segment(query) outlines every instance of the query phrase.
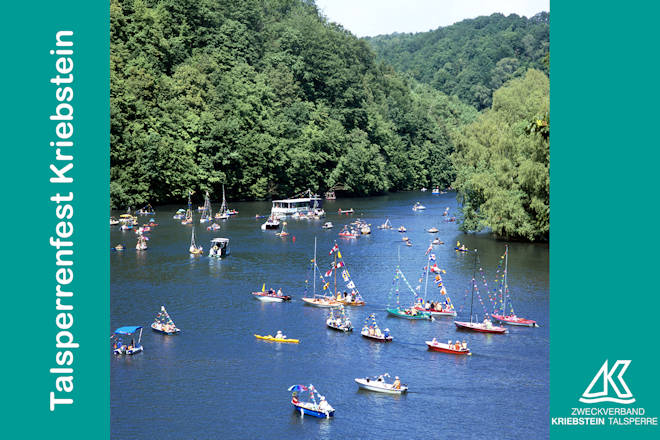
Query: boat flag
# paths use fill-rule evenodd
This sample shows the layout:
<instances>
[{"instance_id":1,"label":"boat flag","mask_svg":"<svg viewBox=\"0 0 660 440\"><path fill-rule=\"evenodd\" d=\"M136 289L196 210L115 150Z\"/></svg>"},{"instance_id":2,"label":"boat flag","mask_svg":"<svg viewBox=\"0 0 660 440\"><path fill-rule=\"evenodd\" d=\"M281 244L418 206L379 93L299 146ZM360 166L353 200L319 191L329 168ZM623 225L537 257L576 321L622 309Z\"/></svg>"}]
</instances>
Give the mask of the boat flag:
<instances>
[{"instance_id":1,"label":"boat flag","mask_svg":"<svg viewBox=\"0 0 660 440\"><path fill-rule=\"evenodd\" d=\"M435 261L436 259L436 255L432 253L431 253L429 257L430 261Z\"/></svg>"},{"instance_id":2,"label":"boat flag","mask_svg":"<svg viewBox=\"0 0 660 440\"><path fill-rule=\"evenodd\" d=\"M329 284L331 283L327 282L323 285L323 290L327 290L329 288Z\"/></svg>"},{"instance_id":3,"label":"boat flag","mask_svg":"<svg viewBox=\"0 0 660 440\"><path fill-rule=\"evenodd\" d=\"M331 276L332 272L332 269L328 270L325 274L326 278L327 277Z\"/></svg>"},{"instance_id":4,"label":"boat flag","mask_svg":"<svg viewBox=\"0 0 660 440\"><path fill-rule=\"evenodd\" d=\"M262 288L262 293L265 292L265 283L263 283Z\"/></svg>"},{"instance_id":5,"label":"boat flag","mask_svg":"<svg viewBox=\"0 0 660 440\"><path fill-rule=\"evenodd\" d=\"M431 251L433 249L433 245L431 244L430 244L425 253L425 255L428 255Z\"/></svg>"},{"instance_id":6,"label":"boat flag","mask_svg":"<svg viewBox=\"0 0 660 440\"><path fill-rule=\"evenodd\" d=\"M338 246L336 243L331 249L329 253L329 255L333 254L336 251L338 251Z\"/></svg>"},{"instance_id":7,"label":"boat flag","mask_svg":"<svg viewBox=\"0 0 660 440\"><path fill-rule=\"evenodd\" d=\"M342 256L339 250L338 251L338 246L337 248L337 254L338 258L342 258Z\"/></svg>"},{"instance_id":8,"label":"boat flag","mask_svg":"<svg viewBox=\"0 0 660 440\"><path fill-rule=\"evenodd\" d=\"M347 288L352 289L356 288L355 287L355 285L351 280L348 284L347 282Z\"/></svg>"},{"instance_id":9,"label":"boat flag","mask_svg":"<svg viewBox=\"0 0 660 440\"><path fill-rule=\"evenodd\" d=\"M340 262L337 263L336 268L339 268L344 266L344 263L340 261Z\"/></svg>"}]
</instances>

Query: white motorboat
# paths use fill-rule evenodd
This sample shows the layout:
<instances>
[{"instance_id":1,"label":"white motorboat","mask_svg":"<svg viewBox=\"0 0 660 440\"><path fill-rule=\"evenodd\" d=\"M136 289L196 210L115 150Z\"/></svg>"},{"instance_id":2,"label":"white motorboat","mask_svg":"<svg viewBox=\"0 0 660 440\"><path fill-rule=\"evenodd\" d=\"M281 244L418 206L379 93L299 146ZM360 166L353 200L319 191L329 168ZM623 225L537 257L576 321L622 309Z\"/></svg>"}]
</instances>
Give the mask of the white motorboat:
<instances>
[{"instance_id":1,"label":"white motorboat","mask_svg":"<svg viewBox=\"0 0 660 440\"><path fill-rule=\"evenodd\" d=\"M389 375L385 374L377 377L357 378L354 379L360 389L389 394L402 394L408 392L408 387L404 384L395 385L398 379L393 383L386 383L384 377Z\"/></svg>"}]
</instances>

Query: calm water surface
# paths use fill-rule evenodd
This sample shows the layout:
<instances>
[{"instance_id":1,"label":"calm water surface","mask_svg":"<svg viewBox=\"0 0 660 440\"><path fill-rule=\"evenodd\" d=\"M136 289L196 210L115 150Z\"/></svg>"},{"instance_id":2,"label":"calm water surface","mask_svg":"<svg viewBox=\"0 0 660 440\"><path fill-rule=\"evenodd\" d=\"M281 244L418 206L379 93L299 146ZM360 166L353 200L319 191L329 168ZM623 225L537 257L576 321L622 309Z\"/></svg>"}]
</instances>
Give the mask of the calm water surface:
<instances>
[{"instance_id":1,"label":"calm water surface","mask_svg":"<svg viewBox=\"0 0 660 440\"><path fill-rule=\"evenodd\" d=\"M270 202L229 203L240 215L221 223L222 230L210 232L196 221L197 236L207 252L211 237L230 237L231 256L220 261L188 256L191 228L171 218L178 206L156 206L158 226L151 232L148 251L135 252L135 233L111 227L111 244L124 243L126 250L111 255L111 330L122 325L144 325L144 352L133 357L111 358L111 431L113 439L346 439L463 438L533 439L549 437L549 246L542 244L510 243L509 283L518 315L539 321L541 328L510 327L506 336L458 332L448 316L431 321L409 321L386 316L385 312L397 263L414 287L426 261L424 254L434 235L424 231L434 225L441 231L436 235L447 244L434 248L448 292L464 318L468 318L469 290L474 261L470 255L452 250L457 240L479 250L482 268L491 287L504 244L487 236L462 234L454 223L445 223L441 214L448 205L456 215L456 202L454 193L437 196L419 192L325 202L326 220L289 220L287 239L260 230L255 214L269 213ZM330 267L329 249L337 241L352 276L368 305L347 309L357 331L368 314L375 313L381 328L389 327L395 342L385 345L365 340L358 331L343 335L325 327L326 310L302 305L310 260L313 256L314 236L318 243L318 262L323 272ZM313 383L336 409L335 419L302 418L289 406L289 385ZM410 394L398 397L359 391L353 379L388 372L410 386ZM423 341L465 339L474 354L468 358L428 351ZM163 304L183 333L165 337L147 328ZM339 227L359 217L372 224L372 234L355 240L338 239ZM291 303L261 303L249 295L264 283L295 297ZM302 342L298 345L276 344L256 340L252 334L274 334L278 329ZM389 217L394 226L406 225L413 247L401 246L402 233L375 228ZM418 199L429 209L419 213L410 209ZM338 216L337 208L357 210L353 216ZM334 230L321 230L323 221L333 221ZM437 289L429 287L430 299L438 298ZM475 297L475 312L484 313ZM402 290L402 300L413 297Z\"/></svg>"}]
</instances>

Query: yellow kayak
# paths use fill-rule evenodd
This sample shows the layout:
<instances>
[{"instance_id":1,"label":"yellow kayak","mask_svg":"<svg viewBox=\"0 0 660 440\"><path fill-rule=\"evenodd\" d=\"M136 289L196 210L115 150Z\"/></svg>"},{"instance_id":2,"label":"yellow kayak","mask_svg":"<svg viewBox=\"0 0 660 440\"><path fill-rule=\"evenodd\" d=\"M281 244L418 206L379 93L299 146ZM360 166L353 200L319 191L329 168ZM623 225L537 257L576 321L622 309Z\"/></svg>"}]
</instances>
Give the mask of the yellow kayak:
<instances>
[{"instance_id":1,"label":"yellow kayak","mask_svg":"<svg viewBox=\"0 0 660 440\"><path fill-rule=\"evenodd\" d=\"M258 339L260 339L272 342L293 343L297 343L301 342L297 339L281 338L276 338L270 335L267 336L263 336L255 334L253 335Z\"/></svg>"}]
</instances>

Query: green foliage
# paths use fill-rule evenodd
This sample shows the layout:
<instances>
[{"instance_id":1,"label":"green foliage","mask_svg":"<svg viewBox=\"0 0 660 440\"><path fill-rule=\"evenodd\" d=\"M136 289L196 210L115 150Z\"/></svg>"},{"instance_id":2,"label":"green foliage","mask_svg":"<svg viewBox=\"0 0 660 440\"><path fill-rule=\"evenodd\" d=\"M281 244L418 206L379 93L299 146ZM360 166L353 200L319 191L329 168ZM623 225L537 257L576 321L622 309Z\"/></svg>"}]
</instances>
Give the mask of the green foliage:
<instances>
[{"instance_id":1,"label":"green foliage","mask_svg":"<svg viewBox=\"0 0 660 440\"><path fill-rule=\"evenodd\" d=\"M416 79L450 95L455 95L465 102L480 109L489 108L492 102L492 93L510 79L521 76L531 67L549 73L549 13L542 12L529 19L512 14L507 17L497 14L462 21L453 25L422 33L412 34L395 34L375 37L367 39L381 59L393 65L397 70L409 73Z\"/></svg>"},{"instance_id":2,"label":"green foliage","mask_svg":"<svg viewBox=\"0 0 660 440\"><path fill-rule=\"evenodd\" d=\"M225 182L228 196L234 199L259 199L296 194L308 188L321 192L339 182L358 195L431 186L448 186L455 177L449 156L454 150L451 132L477 118L475 109L402 75L379 61L368 44L320 16L312 0L111 0L111 199L114 206L184 201L190 189L200 194L207 190L217 198Z\"/></svg>"},{"instance_id":3,"label":"green foliage","mask_svg":"<svg viewBox=\"0 0 660 440\"><path fill-rule=\"evenodd\" d=\"M486 111L473 123L454 133L456 149L452 157L457 173L454 185L458 192L464 217L461 227L467 231L478 231L486 228L505 239L547 240L549 235L549 80L542 71L529 70L524 77L511 80L493 94L493 107Z\"/></svg>"}]
</instances>

